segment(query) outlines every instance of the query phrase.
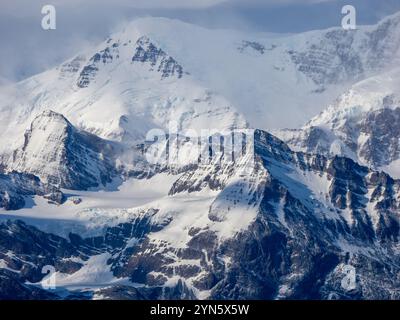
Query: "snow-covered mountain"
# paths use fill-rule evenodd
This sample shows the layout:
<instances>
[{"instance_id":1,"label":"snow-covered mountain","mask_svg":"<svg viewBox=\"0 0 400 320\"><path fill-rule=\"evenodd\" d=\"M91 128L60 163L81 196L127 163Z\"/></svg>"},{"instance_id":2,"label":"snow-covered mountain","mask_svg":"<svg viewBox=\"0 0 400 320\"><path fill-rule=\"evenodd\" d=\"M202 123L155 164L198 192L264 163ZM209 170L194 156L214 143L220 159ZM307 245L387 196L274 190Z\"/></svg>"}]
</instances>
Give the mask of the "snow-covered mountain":
<instances>
[{"instance_id":1,"label":"snow-covered mountain","mask_svg":"<svg viewBox=\"0 0 400 320\"><path fill-rule=\"evenodd\" d=\"M376 169L395 165L399 157L399 70L392 67L398 63L400 40L400 13L387 18L378 24L348 31L336 28L293 35L248 34L224 30L210 30L173 20L149 18L136 20L95 47L46 72L0 89L0 298L167 299L399 299L399 277L400 181ZM42 266L56 267L56 291L40 289ZM331 106L301 129L276 131L282 140L262 129L297 125L323 109L329 102ZM342 285L350 266L357 274L351 287ZM159 129L159 135L147 136L150 129ZM232 149L236 142L244 142L237 151Z\"/></svg>"},{"instance_id":2,"label":"snow-covered mountain","mask_svg":"<svg viewBox=\"0 0 400 320\"><path fill-rule=\"evenodd\" d=\"M7 222L0 225L0 258L6 291L24 284L36 283L41 280L40 269L48 263L57 267L58 290L51 292L39 291L42 296L71 294L85 298L131 298L140 299L205 298L228 299L321 298L371 298L398 299L398 268L399 254L398 249L400 194L400 181L391 179L388 175L358 165L350 159L337 157L330 159L320 156L293 152L282 141L263 131L256 131L254 135L256 159L244 157L236 164L222 162L220 167L205 165L188 169L182 174L169 173L175 181L163 196L144 205L129 209L93 209L83 212L87 216L110 219L100 235L88 237L70 234L67 240L18 222ZM340 284L346 273L346 265L356 265L357 279L355 287L348 290ZM38 290L37 286L29 285L15 293L23 298L28 290ZM46 245L48 237L59 247L58 251ZM216 171L214 177L209 174L210 170ZM192 188L195 181L198 188ZM31 246L22 245L33 242Z\"/></svg>"},{"instance_id":3,"label":"snow-covered mountain","mask_svg":"<svg viewBox=\"0 0 400 320\"><path fill-rule=\"evenodd\" d=\"M74 189L86 189L90 187L98 187L112 181L110 180L115 174L116 167L112 160L118 152L118 148L112 144L94 135L75 129L69 121L63 116L52 111L45 111L36 117L32 123L30 128L25 134L25 139L23 147L14 151L7 164L7 169L13 171L24 172L33 174L39 177L42 181L65 188Z\"/></svg>"},{"instance_id":4,"label":"snow-covered mountain","mask_svg":"<svg viewBox=\"0 0 400 320\"><path fill-rule=\"evenodd\" d=\"M12 145L11 137L20 137L37 115L46 110L53 110L66 116L75 126L108 139L130 141L141 139L148 130L155 127L167 128L169 122L176 121L179 127L194 129L244 127L248 124L253 128L272 129L280 127L297 127L320 111L348 86L363 78L377 73L398 63L399 54L400 14L387 18L375 26L360 27L357 31L345 31L339 28L287 36L279 36L267 34L249 34L226 30L210 30L178 21L159 18L143 18L126 25L123 30L114 34L104 42L76 56L58 67L1 90L0 115L1 139L8 142L1 145L2 149ZM281 112L283 105L291 117Z\"/></svg>"},{"instance_id":5,"label":"snow-covered mountain","mask_svg":"<svg viewBox=\"0 0 400 320\"><path fill-rule=\"evenodd\" d=\"M290 144L293 148L307 152L331 155L343 155L361 163L375 168L384 170L396 177L400 177L400 69L397 68L389 72L368 78L354 85L325 110L306 124L302 129L284 130L276 132L279 136Z\"/></svg>"},{"instance_id":6,"label":"snow-covered mountain","mask_svg":"<svg viewBox=\"0 0 400 320\"><path fill-rule=\"evenodd\" d=\"M104 42L84 55L79 55L59 67L24 81L13 87L5 88L0 108L2 133L2 141L9 141L10 144L2 144L2 150L8 147L19 148L22 142L20 138L36 116L47 110L52 110L66 116L74 126L107 139L133 145L138 141L142 141L149 130L155 128L169 129L170 123L175 122L178 130L228 129L234 127L247 127L244 117L238 114L231 102L216 92L202 85L182 67L176 59L166 53L160 44L146 36L147 30L140 30L140 21L138 26L133 25ZM157 20L146 22L163 28L163 24ZM166 21L165 24L175 26L174 22ZM9 140L18 137L17 141Z\"/></svg>"}]
</instances>

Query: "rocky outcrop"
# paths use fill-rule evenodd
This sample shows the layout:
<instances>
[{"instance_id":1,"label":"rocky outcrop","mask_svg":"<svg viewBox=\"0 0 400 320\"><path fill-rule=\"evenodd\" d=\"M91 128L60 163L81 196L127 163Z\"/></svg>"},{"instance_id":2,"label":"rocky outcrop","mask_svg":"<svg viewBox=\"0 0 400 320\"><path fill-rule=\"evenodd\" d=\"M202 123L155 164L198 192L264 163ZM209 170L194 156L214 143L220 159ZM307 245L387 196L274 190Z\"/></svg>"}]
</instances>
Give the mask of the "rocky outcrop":
<instances>
[{"instance_id":1,"label":"rocky outcrop","mask_svg":"<svg viewBox=\"0 0 400 320\"><path fill-rule=\"evenodd\" d=\"M36 195L42 196L51 201L58 204L62 204L64 202L65 198L64 194L57 187L47 184L42 183L39 178L31 174L12 172L7 174L0 174L0 208L4 208L6 210L17 210L23 208L26 204L26 198L35 196Z\"/></svg>"},{"instance_id":2,"label":"rocky outcrop","mask_svg":"<svg viewBox=\"0 0 400 320\"><path fill-rule=\"evenodd\" d=\"M133 63L137 62L146 63L150 64L151 70L161 73L161 78L166 78L174 76L180 79L183 75L183 70L182 66L178 64L176 60L172 57L168 55L161 49L157 47L151 41L148 37L142 36L137 40L136 45L135 53L132 59Z\"/></svg>"}]
</instances>

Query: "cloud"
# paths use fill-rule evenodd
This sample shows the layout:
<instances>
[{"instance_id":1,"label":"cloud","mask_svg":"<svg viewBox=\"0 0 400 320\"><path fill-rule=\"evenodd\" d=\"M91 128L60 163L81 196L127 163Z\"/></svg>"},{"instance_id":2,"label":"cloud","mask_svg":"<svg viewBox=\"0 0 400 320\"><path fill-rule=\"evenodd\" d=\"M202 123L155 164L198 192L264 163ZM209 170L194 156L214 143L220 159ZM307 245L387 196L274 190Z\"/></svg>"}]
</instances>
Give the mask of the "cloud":
<instances>
[{"instance_id":1,"label":"cloud","mask_svg":"<svg viewBox=\"0 0 400 320\"><path fill-rule=\"evenodd\" d=\"M186 8L206 8L218 5L222 3L230 2L227 0L141 0L127 1L121 0L116 2L120 2L125 5L137 8L144 9L158 8L159 9L171 8L174 9L181 8L179 9Z\"/></svg>"},{"instance_id":2,"label":"cloud","mask_svg":"<svg viewBox=\"0 0 400 320\"><path fill-rule=\"evenodd\" d=\"M200 8L207 8L223 4L235 6L236 5L245 5L243 6L255 5L266 6L288 4L302 4L300 3L310 4L323 2L330 1L337 1L335 0L136 0L132 1L122 0L116 0L112 3L116 4L125 5L132 7L144 9L154 8L163 9L170 8L175 9ZM80 3L80 0L72 0L72 2ZM97 4L100 1L96 1Z\"/></svg>"},{"instance_id":3,"label":"cloud","mask_svg":"<svg viewBox=\"0 0 400 320\"><path fill-rule=\"evenodd\" d=\"M347 4L348 0L112 0L0 0L0 41L3 45L0 56L0 85L8 80L16 81L45 70L58 64L80 51L88 45L97 43L114 31L121 21L129 21L141 16L159 16L180 20L212 29L225 28L253 32L263 31L281 33L292 33L338 26L341 19L341 4ZM400 9L400 0L351 0L357 9L359 24L373 24L379 19ZM57 12L57 31L43 31L40 26L42 17L41 8L47 4L55 5Z\"/></svg>"},{"instance_id":4,"label":"cloud","mask_svg":"<svg viewBox=\"0 0 400 320\"><path fill-rule=\"evenodd\" d=\"M24 0L1 0L0 4L1 12L18 16L25 16L30 13L39 12L41 7L44 5L49 4L56 6L79 8L81 6L89 6L98 7L102 6L107 7L127 7L141 9L202 9L224 5L233 7L238 6L260 6L264 7L281 5L300 4L311 4L330 1L331 2L340 1L338 0L114 0L111 2L107 0L32 0L28 1Z\"/></svg>"},{"instance_id":5,"label":"cloud","mask_svg":"<svg viewBox=\"0 0 400 320\"><path fill-rule=\"evenodd\" d=\"M31 0L27 2L26 0L1 0L0 4L1 12L20 16L26 15L30 12L32 13L39 10L43 6L47 4L65 7L75 7L75 8L92 6L93 7L127 7L141 9L202 9L220 5L220 4L229 2L232 0L115 0L111 1L107 0L45 0Z\"/></svg>"},{"instance_id":6,"label":"cloud","mask_svg":"<svg viewBox=\"0 0 400 320\"><path fill-rule=\"evenodd\" d=\"M325 2L336 2L340 0L229 0L226 2L228 2L232 5L236 5L257 6L263 6L261 7L275 6L279 5L280 6L284 6L294 4L298 5L305 4L315 4Z\"/></svg>"}]
</instances>

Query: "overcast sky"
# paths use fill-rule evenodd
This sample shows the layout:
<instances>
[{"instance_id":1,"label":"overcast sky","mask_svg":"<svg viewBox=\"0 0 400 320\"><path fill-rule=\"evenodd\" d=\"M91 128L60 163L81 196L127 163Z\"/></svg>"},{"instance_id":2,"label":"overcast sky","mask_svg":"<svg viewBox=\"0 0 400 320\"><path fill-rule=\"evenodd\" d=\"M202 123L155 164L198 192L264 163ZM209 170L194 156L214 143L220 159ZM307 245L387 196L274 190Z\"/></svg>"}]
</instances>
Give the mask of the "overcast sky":
<instances>
[{"instance_id":1,"label":"overcast sky","mask_svg":"<svg viewBox=\"0 0 400 320\"><path fill-rule=\"evenodd\" d=\"M87 45L104 39L121 20L129 20L142 16L161 16L177 19L211 28L238 28L253 32L264 31L268 32L291 33L340 25L341 17L340 13L342 5L351 4L357 8L357 24L371 24L388 15L400 10L400 0L229 0L115 0L111 1L99 0L0 0L0 39L2 47L0 51L0 84L20 80L53 66L75 54ZM55 5L57 12L57 29L53 31L42 31L41 26L41 8L46 4Z\"/></svg>"}]
</instances>

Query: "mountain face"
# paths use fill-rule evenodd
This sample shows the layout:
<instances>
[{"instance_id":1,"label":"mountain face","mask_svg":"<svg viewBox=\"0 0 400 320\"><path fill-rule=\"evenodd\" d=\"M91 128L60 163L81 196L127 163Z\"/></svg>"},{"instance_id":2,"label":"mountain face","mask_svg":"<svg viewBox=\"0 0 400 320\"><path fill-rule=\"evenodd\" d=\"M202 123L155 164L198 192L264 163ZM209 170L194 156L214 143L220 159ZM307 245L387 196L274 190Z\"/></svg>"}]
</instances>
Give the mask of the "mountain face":
<instances>
[{"instance_id":1,"label":"mountain face","mask_svg":"<svg viewBox=\"0 0 400 320\"><path fill-rule=\"evenodd\" d=\"M25 139L23 147L15 151L9 161L9 170L33 174L39 177L42 181L65 188L82 190L92 187L98 187L110 182L115 170L111 157L116 151L111 144L91 134L77 129L63 116L51 111L45 111L34 119L29 130L25 134Z\"/></svg>"},{"instance_id":2,"label":"mountain face","mask_svg":"<svg viewBox=\"0 0 400 320\"><path fill-rule=\"evenodd\" d=\"M176 57L172 56L164 43L154 40L155 36L148 35L147 29L141 30L140 24L117 33L100 45L80 54L56 68L22 82L3 93L0 106L2 135L1 139L10 143L2 145L0 153L9 152L23 146L23 135L26 129L37 116L48 110L64 115L77 128L118 143L131 147L143 141L148 131L155 128L169 131L172 123L181 131L193 130L245 128L247 124L245 118L239 114L232 102L191 75ZM19 97L13 93L18 92L25 97ZM160 24L156 18L153 23ZM171 26L176 27L171 21Z\"/></svg>"},{"instance_id":3,"label":"mountain face","mask_svg":"<svg viewBox=\"0 0 400 320\"><path fill-rule=\"evenodd\" d=\"M389 66L395 65L394 61L398 61L399 57L400 43L396 38L400 28L400 21L398 15L394 15L385 19L373 28L360 28L359 31L351 32L341 29L334 29L324 32L321 37L312 38L309 45L305 50L294 50L289 52L293 61L297 64L298 70L305 74L317 84L321 86L319 90L325 90L326 85L343 81L348 81L365 78L372 73L383 70Z\"/></svg>"},{"instance_id":4,"label":"mountain face","mask_svg":"<svg viewBox=\"0 0 400 320\"><path fill-rule=\"evenodd\" d=\"M302 150L306 152L329 155L343 155L373 168L384 170L398 178L400 171L397 169L400 157L399 139L400 129L400 100L398 88L400 81L400 74L398 68L389 72L366 79L355 85L349 90L338 98L335 102L319 115L314 118L301 129L277 131L277 134L296 150Z\"/></svg>"},{"instance_id":5,"label":"mountain face","mask_svg":"<svg viewBox=\"0 0 400 320\"><path fill-rule=\"evenodd\" d=\"M0 174L0 208L4 208L6 210L17 210L23 208L26 204L26 198L28 197L37 195L42 196L55 203L61 204L65 200L63 193L57 188L51 185L42 183L39 178L33 175L29 174L14 172L6 174Z\"/></svg>"},{"instance_id":6,"label":"mountain face","mask_svg":"<svg viewBox=\"0 0 400 320\"><path fill-rule=\"evenodd\" d=\"M114 214L126 217L125 221L106 227L102 235L86 238L71 233L68 240L43 232L19 222L4 222L0 228L5 231L1 241L2 263L9 272L5 276L8 282L25 283L36 283L41 279L37 272L46 264L56 265L59 286L78 285L83 281L97 283L96 289L79 289L68 293L88 298L100 297L104 298L167 299L179 298L250 299L298 298L305 299L397 299L398 250L400 193L400 181L362 166L347 158L337 157L331 159L318 155L312 155L291 151L285 143L264 131L255 131L254 136L255 159L243 156L235 165L222 161L218 169L213 164L194 167L177 176L165 198L138 208L119 211ZM42 239L51 238L60 244L56 247L27 247L6 239L14 238L29 243L33 235ZM354 288L346 289L341 286L347 264L355 267L357 276ZM51 260L38 260L36 250L51 250L40 255ZM6 252L15 252L11 258Z\"/></svg>"},{"instance_id":7,"label":"mountain face","mask_svg":"<svg viewBox=\"0 0 400 320\"><path fill-rule=\"evenodd\" d=\"M34 118L45 110L52 110L65 116L75 126L106 139L124 142L131 145L141 141L151 128L167 130L170 122L175 121L180 130L225 129L250 127L269 130L284 127L298 127L320 111L338 95L360 80L377 74L398 63L399 49L399 25L400 17L397 13L374 26L361 27L354 31L345 31L339 28L288 36L249 34L223 30L210 30L177 21L158 18L138 19L110 37L104 42L85 51L55 68L0 91L0 122L2 145L1 150L19 148L23 140L14 141L16 137L21 137ZM284 105L293 116L288 117L280 111Z\"/></svg>"},{"instance_id":8,"label":"mountain face","mask_svg":"<svg viewBox=\"0 0 400 320\"><path fill-rule=\"evenodd\" d=\"M173 57L169 56L161 49L156 47L151 41L148 37L144 36L137 40L136 44L137 44L136 50L134 55L132 58L132 62L150 63L151 69L149 70L157 70L157 72L161 73L161 78L167 78L171 76L176 76L177 78L181 78L183 74L183 70L181 66L177 63Z\"/></svg>"},{"instance_id":9,"label":"mountain face","mask_svg":"<svg viewBox=\"0 0 400 320\"><path fill-rule=\"evenodd\" d=\"M149 71L156 71L161 73L161 78L167 78L170 76L176 76L177 78L181 78L183 74L182 66L177 63L173 57L169 56L161 49L155 46L148 37L142 35L136 42L135 52L132 58L132 63L139 62L143 64L149 64ZM114 59L119 59L119 42L115 42L110 46L109 46L97 53L89 59L90 63L85 66L82 70L77 81L77 86L81 88L88 87L92 79L95 80L97 73L102 64L112 63ZM122 45L126 46L127 42Z\"/></svg>"},{"instance_id":10,"label":"mountain face","mask_svg":"<svg viewBox=\"0 0 400 320\"><path fill-rule=\"evenodd\" d=\"M46 72L0 90L0 299L399 299L400 180L396 173L400 159L399 138L400 98L398 93L400 74L395 66L399 57L400 14L386 18L375 26L361 27L355 31L332 29L288 36L252 35L226 30L210 30L167 19L138 19L100 44ZM275 130L273 136L262 128L272 129L278 123L291 126L323 109L329 102L330 106L300 129ZM55 269L56 290L42 288L42 269L50 266ZM349 270L355 277L349 280Z\"/></svg>"}]
</instances>

